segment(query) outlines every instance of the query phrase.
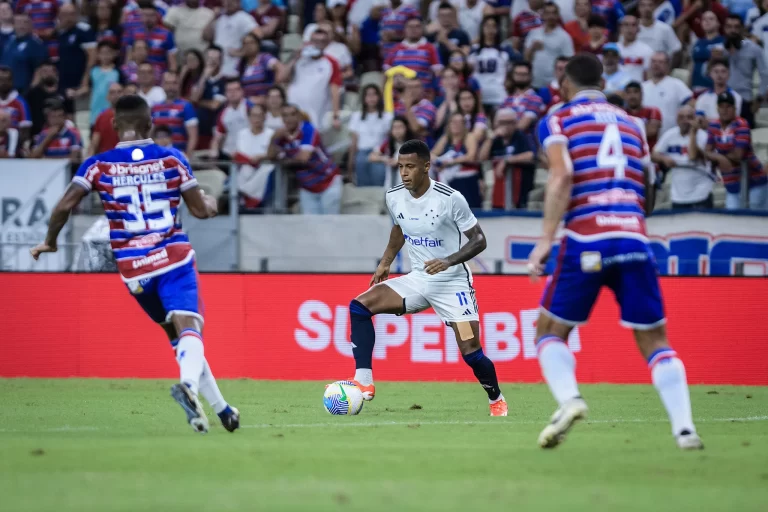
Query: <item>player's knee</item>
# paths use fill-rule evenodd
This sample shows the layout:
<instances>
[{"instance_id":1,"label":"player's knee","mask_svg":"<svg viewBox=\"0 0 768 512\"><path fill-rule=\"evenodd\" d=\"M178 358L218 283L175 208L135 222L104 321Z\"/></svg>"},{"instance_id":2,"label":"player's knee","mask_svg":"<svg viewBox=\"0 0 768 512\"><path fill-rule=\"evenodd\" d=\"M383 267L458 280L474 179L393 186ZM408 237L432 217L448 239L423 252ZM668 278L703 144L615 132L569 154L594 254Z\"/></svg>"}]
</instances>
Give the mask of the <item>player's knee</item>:
<instances>
[{"instance_id":1,"label":"player's knee","mask_svg":"<svg viewBox=\"0 0 768 512\"><path fill-rule=\"evenodd\" d=\"M557 336L565 340L572 329L572 327L561 323L544 314L540 313L537 321L536 330L536 340L546 335L552 335Z\"/></svg>"},{"instance_id":2,"label":"player's knee","mask_svg":"<svg viewBox=\"0 0 768 512\"><path fill-rule=\"evenodd\" d=\"M467 340L457 340L460 352L464 356L476 352L482 348L480 341L475 336Z\"/></svg>"},{"instance_id":3,"label":"player's knee","mask_svg":"<svg viewBox=\"0 0 768 512\"><path fill-rule=\"evenodd\" d=\"M371 310L368 304L365 304L363 301L359 300L361 297L351 300L349 307L350 316L351 315L370 318L375 314Z\"/></svg>"},{"instance_id":4,"label":"player's knee","mask_svg":"<svg viewBox=\"0 0 768 512\"><path fill-rule=\"evenodd\" d=\"M638 329L633 330L637 346L644 357L647 357L654 352L660 349L669 347L669 343L666 334L665 326L662 325L648 330Z\"/></svg>"}]
</instances>

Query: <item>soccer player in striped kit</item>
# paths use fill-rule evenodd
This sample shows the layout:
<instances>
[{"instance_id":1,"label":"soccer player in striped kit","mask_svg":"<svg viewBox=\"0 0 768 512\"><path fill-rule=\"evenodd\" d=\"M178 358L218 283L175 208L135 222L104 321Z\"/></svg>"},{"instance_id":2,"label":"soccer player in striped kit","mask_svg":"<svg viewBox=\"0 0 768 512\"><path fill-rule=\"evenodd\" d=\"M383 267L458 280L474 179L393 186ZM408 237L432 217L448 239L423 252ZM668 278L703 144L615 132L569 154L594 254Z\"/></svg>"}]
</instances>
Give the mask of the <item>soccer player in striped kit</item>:
<instances>
[{"instance_id":1,"label":"soccer player in striped kit","mask_svg":"<svg viewBox=\"0 0 768 512\"><path fill-rule=\"evenodd\" d=\"M550 177L547 185L542 234L529 258L529 271L534 279L543 273L560 223L564 219L564 232L555 270L547 284L541 303L536 335L538 356L543 375L559 405L550 422L539 435L540 447L551 448L561 443L575 422L586 417L588 408L579 391L575 375L575 359L565 342L573 327L586 321L602 287L607 286L613 291L621 311L621 324L633 330L638 347L648 363L653 382L668 413L677 445L682 449L701 449L703 445L694 427L684 365L667 341L666 323L655 263L647 235L644 214L652 211L653 204L649 150L643 131L625 111L609 103L600 91L602 68L600 61L592 54L579 54L567 64L561 92L568 103L542 121L539 127L539 139L548 159Z\"/></svg>"},{"instance_id":2,"label":"soccer player in striped kit","mask_svg":"<svg viewBox=\"0 0 768 512\"><path fill-rule=\"evenodd\" d=\"M110 226L110 241L120 274L128 289L147 314L165 330L175 351L180 370L180 383L171 387L171 395L185 411L188 422L196 432L207 433L209 424L197 395L201 393L217 414L226 430L232 432L239 427L239 411L226 403L205 358L202 338L203 308L200 299L193 250L187 236L182 230L178 210L182 198L192 216L203 219L215 216L217 211L215 198L205 195L199 187L186 158L176 149L157 146L149 137L152 126L149 106L140 96L128 95L116 101L114 123L120 142L115 149L91 157L81 165L71 184L52 212L45 241L30 251L36 261L42 253L57 251L57 238L72 211L92 190L99 192Z\"/></svg>"}]
</instances>

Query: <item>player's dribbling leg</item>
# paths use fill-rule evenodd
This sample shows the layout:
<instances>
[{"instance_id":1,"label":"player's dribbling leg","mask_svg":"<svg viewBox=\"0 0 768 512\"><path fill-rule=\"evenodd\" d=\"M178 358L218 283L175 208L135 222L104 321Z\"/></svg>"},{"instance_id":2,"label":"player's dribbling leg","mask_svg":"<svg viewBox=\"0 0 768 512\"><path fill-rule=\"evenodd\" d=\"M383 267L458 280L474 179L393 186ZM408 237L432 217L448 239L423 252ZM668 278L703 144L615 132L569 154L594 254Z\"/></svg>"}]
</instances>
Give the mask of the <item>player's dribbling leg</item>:
<instances>
[{"instance_id":1,"label":"player's dribbling leg","mask_svg":"<svg viewBox=\"0 0 768 512\"><path fill-rule=\"evenodd\" d=\"M542 374L559 406L553 415L549 423L540 434L538 441L539 445L544 448L552 448L564 441L565 436L575 422L586 417L588 410L586 403L580 396L575 374L576 360L566 343L571 327L555 321L544 313L540 313L537 325L537 352Z\"/></svg>"},{"instance_id":2,"label":"player's dribbling leg","mask_svg":"<svg viewBox=\"0 0 768 512\"><path fill-rule=\"evenodd\" d=\"M356 365L355 375L353 381L360 389L365 400L370 401L375 397L375 388L372 376L372 359L375 342L375 329L373 323L373 315L383 313L391 313L396 314L403 313L404 299L385 284L378 284L350 302L349 311L350 316L352 349Z\"/></svg>"},{"instance_id":3,"label":"player's dribbling leg","mask_svg":"<svg viewBox=\"0 0 768 512\"><path fill-rule=\"evenodd\" d=\"M673 434L679 447L684 450L703 449L703 444L697 433L693 423L689 391L684 365L675 352L669 345L667 340L665 326L662 325L648 330L634 329L635 338L639 349L648 362L651 373L653 383L669 416Z\"/></svg>"},{"instance_id":4,"label":"player's dribbling leg","mask_svg":"<svg viewBox=\"0 0 768 512\"><path fill-rule=\"evenodd\" d=\"M200 380L205 364L203 342L201 332L201 323L199 319L189 315L175 314L172 318L173 325L179 334L179 338L176 348L176 359L180 369L180 384L174 385L171 389L172 396L186 413L188 422L197 432L204 433L208 432L208 421L198 397Z\"/></svg>"},{"instance_id":5,"label":"player's dribbling leg","mask_svg":"<svg viewBox=\"0 0 768 512\"><path fill-rule=\"evenodd\" d=\"M480 341L479 322L475 320L467 322L451 322L451 326L454 331L459 349L465 362L472 370L476 378L488 395L491 416L507 416L508 406L501 392L494 363L484 354Z\"/></svg>"}]
</instances>

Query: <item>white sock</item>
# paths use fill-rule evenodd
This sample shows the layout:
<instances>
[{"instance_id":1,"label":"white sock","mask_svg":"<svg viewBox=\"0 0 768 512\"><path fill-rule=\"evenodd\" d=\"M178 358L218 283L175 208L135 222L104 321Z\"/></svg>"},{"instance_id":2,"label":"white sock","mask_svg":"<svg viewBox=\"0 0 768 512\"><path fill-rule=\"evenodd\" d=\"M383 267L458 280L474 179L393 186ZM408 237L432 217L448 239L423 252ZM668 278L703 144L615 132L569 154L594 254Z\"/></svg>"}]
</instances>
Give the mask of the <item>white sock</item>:
<instances>
[{"instance_id":1,"label":"white sock","mask_svg":"<svg viewBox=\"0 0 768 512\"><path fill-rule=\"evenodd\" d=\"M538 358L543 375L555 399L560 406L565 402L580 395L576 381L575 372L576 360L564 340L554 335L545 335L537 342Z\"/></svg>"},{"instance_id":2,"label":"white sock","mask_svg":"<svg viewBox=\"0 0 768 512\"><path fill-rule=\"evenodd\" d=\"M493 404L498 402L504 400L504 398L502 394L500 394L498 398L494 400L490 400L489 398L489 404Z\"/></svg>"},{"instance_id":3,"label":"white sock","mask_svg":"<svg viewBox=\"0 0 768 512\"><path fill-rule=\"evenodd\" d=\"M358 368L355 372L354 380L360 383L361 385L366 386L373 384L372 373L372 369L368 369Z\"/></svg>"},{"instance_id":4,"label":"white sock","mask_svg":"<svg viewBox=\"0 0 768 512\"><path fill-rule=\"evenodd\" d=\"M185 329L180 336L176 351L176 358L180 368L180 381L188 386L193 394L197 395L199 388L199 383L204 367L205 361L203 343L200 333L192 329Z\"/></svg>"},{"instance_id":5,"label":"white sock","mask_svg":"<svg viewBox=\"0 0 768 512\"><path fill-rule=\"evenodd\" d=\"M696 431L693 424L689 392L684 365L681 360L676 357L676 352L670 348L655 351L649 359L649 366L651 370L652 381L660 396L663 404L667 411L671 424L673 435L678 436L682 430Z\"/></svg>"},{"instance_id":6,"label":"white sock","mask_svg":"<svg viewBox=\"0 0 768 512\"><path fill-rule=\"evenodd\" d=\"M207 361L204 358L204 369L200 381L199 391L200 393L210 405L217 414L223 411L228 405L223 396L218 386L215 378Z\"/></svg>"}]
</instances>

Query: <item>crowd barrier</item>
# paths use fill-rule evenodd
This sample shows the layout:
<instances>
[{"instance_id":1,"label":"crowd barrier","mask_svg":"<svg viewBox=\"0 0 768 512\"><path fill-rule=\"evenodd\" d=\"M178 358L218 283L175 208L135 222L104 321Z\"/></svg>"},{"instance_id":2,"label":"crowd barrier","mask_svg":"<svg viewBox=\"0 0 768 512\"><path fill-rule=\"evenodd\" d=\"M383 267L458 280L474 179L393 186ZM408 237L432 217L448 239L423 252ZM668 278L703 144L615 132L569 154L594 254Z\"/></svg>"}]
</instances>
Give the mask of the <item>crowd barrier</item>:
<instances>
[{"instance_id":1,"label":"crowd barrier","mask_svg":"<svg viewBox=\"0 0 768 512\"><path fill-rule=\"evenodd\" d=\"M2 333L0 340L0 377L42 377L173 378L179 374L164 332L151 323L115 274L52 274L0 273ZM350 377L354 368L349 340L348 303L367 287L368 274L204 274L200 277L206 324L204 332L206 355L218 377L290 380L335 380ZM768 336L761 326L768 298L768 287L763 279L723 277L662 277L671 343L685 362L690 383L768 385ZM486 352L496 363L500 380L507 382L539 382L541 378L533 344L538 302L543 284L531 284L524 276L476 276L475 283L481 315L482 336ZM460 358L452 332L430 311L407 317L384 315L376 317L377 341L374 364L377 380L474 381L473 375ZM579 379L583 382L648 383L650 378L646 365L636 349L630 332L617 325L618 311L610 292L604 290L589 323L574 332L568 344L577 355Z\"/></svg>"}]
</instances>

